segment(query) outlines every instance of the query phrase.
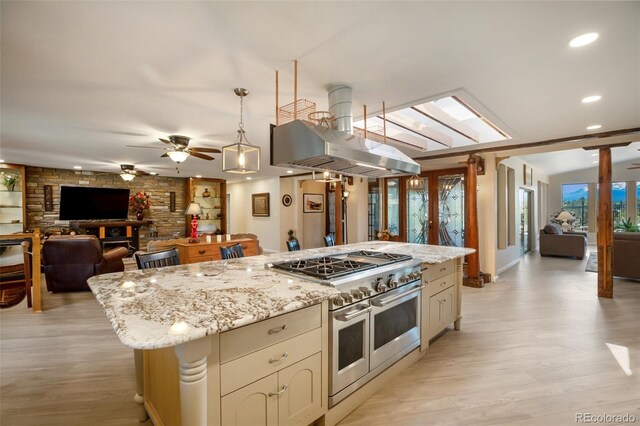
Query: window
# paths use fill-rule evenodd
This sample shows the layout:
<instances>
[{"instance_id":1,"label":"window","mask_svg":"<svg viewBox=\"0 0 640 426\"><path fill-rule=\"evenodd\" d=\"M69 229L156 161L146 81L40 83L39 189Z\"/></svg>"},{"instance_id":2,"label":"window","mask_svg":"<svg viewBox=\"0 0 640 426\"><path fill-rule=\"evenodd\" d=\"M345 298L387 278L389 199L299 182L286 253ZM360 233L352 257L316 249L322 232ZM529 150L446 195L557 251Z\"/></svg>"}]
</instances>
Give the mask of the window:
<instances>
[{"instance_id":1,"label":"window","mask_svg":"<svg viewBox=\"0 0 640 426\"><path fill-rule=\"evenodd\" d=\"M620 223L628 218L627 213L627 199L626 182L612 182L612 192L613 220L614 228L622 224Z\"/></svg>"},{"instance_id":2,"label":"window","mask_svg":"<svg viewBox=\"0 0 640 426\"><path fill-rule=\"evenodd\" d=\"M377 240L377 234L380 230L380 188L379 181L374 178L369 178L368 181L368 241Z\"/></svg>"},{"instance_id":3,"label":"window","mask_svg":"<svg viewBox=\"0 0 640 426\"><path fill-rule=\"evenodd\" d=\"M574 218L573 229L587 230L589 218L589 211L588 202L589 198L588 193L588 183L579 183L575 184L562 184L562 209L570 212Z\"/></svg>"},{"instance_id":4,"label":"window","mask_svg":"<svg viewBox=\"0 0 640 426\"><path fill-rule=\"evenodd\" d=\"M399 235L400 223L400 182L399 178L391 178L387 180L387 227L390 232L395 235Z\"/></svg>"}]
</instances>

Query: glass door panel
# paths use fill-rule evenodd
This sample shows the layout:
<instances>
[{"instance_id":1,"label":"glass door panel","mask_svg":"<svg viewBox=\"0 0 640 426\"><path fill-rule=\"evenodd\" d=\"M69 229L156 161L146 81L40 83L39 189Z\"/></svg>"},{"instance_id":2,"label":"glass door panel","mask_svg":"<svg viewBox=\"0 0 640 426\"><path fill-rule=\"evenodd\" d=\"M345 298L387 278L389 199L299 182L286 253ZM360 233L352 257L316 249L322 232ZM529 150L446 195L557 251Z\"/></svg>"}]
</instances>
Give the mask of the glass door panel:
<instances>
[{"instance_id":1,"label":"glass door panel","mask_svg":"<svg viewBox=\"0 0 640 426\"><path fill-rule=\"evenodd\" d=\"M369 241L377 239L377 235L380 230L380 206L381 198L379 180L374 178L369 178L368 181L368 239Z\"/></svg>"},{"instance_id":2,"label":"glass door panel","mask_svg":"<svg viewBox=\"0 0 640 426\"><path fill-rule=\"evenodd\" d=\"M387 180L387 227L390 232L397 236L399 235L400 225L400 178L391 178Z\"/></svg>"},{"instance_id":3,"label":"glass door panel","mask_svg":"<svg viewBox=\"0 0 640 426\"><path fill-rule=\"evenodd\" d=\"M406 241L410 243L428 244L429 230L429 191L428 178L421 178L418 184L413 186L409 184L407 186L407 235Z\"/></svg>"},{"instance_id":4,"label":"glass door panel","mask_svg":"<svg viewBox=\"0 0 640 426\"><path fill-rule=\"evenodd\" d=\"M520 188L520 206L521 210L520 215L520 254L523 255L531 250L530 237L531 209L531 192Z\"/></svg>"},{"instance_id":5,"label":"glass door panel","mask_svg":"<svg viewBox=\"0 0 640 426\"><path fill-rule=\"evenodd\" d=\"M464 247L464 174L453 174L438 177L438 241L440 245Z\"/></svg>"}]
</instances>

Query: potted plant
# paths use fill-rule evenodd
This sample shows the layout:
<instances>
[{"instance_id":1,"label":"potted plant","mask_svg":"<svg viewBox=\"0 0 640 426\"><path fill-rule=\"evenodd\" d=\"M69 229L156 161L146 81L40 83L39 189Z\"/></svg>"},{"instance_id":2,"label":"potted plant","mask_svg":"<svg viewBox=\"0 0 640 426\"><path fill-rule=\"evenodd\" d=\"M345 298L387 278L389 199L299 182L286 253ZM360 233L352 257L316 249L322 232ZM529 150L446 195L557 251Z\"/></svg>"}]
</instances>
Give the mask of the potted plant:
<instances>
[{"instance_id":1,"label":"potted plant","mask_svg":"<svg viewBox=\"0 0 640 426\"><path fill-rule=\"evenodd\" d=\"M137 220L143 220L144 216L144 210L148 210L150 207L150 197L147 193L142 191L138 191L135 195L130 196L129 202L132 209L136 214Z\"/></svg>"},{"instance_id":2,"label":"potted plant","mask_svg":"<svg viewBox=\"0 0 640 426\"><path fill-rule=\"evenodd\" d=\"M632 223L631 217L630 217L625 220L624 219L618 224L614 227L614 230L624 232L640 232L640 226Z\"/></svg>"},{"instance_id":3,"label":"potted plant","mask_svg":"<svg viewBox=\"0 0 640 426\"><path fill-rule=\"evenodd\" d=\"M2 176L2 181L9 191L14 191L16 183L19 181L20 177L19 175L2 172L1 174Z\"/></svg>"},{"instance_id":4,"label":"potted plant","mask_svg":"<svg viewBox=\"0 0 640 426\"><path fill-rule=\"evenodd\" d=\"M379 231L377 235L379 239L380 240L385 241L389 241L391 237L392 237L396 236L388 229L386 229Z\"/></svg>"}]
</instances>

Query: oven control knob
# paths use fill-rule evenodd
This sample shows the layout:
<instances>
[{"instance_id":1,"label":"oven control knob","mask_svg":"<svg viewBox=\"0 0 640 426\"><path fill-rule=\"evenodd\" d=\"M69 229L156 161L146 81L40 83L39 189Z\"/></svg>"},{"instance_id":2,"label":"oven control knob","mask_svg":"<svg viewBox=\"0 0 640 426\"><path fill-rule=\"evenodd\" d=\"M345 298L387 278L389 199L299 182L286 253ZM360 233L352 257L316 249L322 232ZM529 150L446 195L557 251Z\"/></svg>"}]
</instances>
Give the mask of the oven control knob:
<instances>
[{"instance_id":1,"label":"oven control knob","mask_svg":"<svg viewBox=\"0 0 640 426\"><path fill-rule=\"evenodd\" d=\"M387 286L380 281L376 281L374 284L374 290L379 293L382 293L386 291L387 290Z\"/></svg>"},{"instance_id":2,"label":"oven control knob","mask_svg":"<svg viewBox=\"0 0 640 426\"><path fill-rule=\"evenodd\" d=\"M339 295L334 297L331 300L333 305L336 306L343 306L344 304L344 299Z\"/></svg>"},{"instance_id":3,"label":"oven control knob","mask_svg":"<svg viewBox=\"0 0 640 426\"><path fill-rule=\"evenodd\" d=\"M410 279L410 276L404 275L402 277L401 275L399 282L405 284L403 283L407 283Z\"/></svg>"},{"instance_id":4,"label":"oven control knob","mask_svg":"<svg viewBox=\"0 0 640 426\"><path fill-rule=\"evenodd\" d=\"M389 289L392 289L397 287L398 285L398 281L392 278L390 280L389 278L387 285Z\"/></svg>"},{"instance_id":5,"label":"oven control knob","mask_svg":"<svg viewBox=\"0 0 640 426\"><path fill-rule=\"evenodd\" d=\"M414 280L420 279L421 277L421 273L416 271L409 274L409 277Z\"/></svg>"},{"instance_id":6,"label":"oven control knob","mask_svg":"<svg viewBox=\"0 0 640 426\"><path fill-rule=\"evenodd\" d=\"M365 295L366 297L371 296L371 292L372 293L370 289L366 287L359 287L358 291L359 289L362 293L364 298Z\"/></svg>"},{"instance_id":7,"label":"oven control knob","mask_svg":"<svg viewBox=\"0 0 640 426\"><path fill-rule=\"evenodd\" d=\"M343 300L347 303L351 303L353 302L353 298L351 294L347 293L341 293L340 295Z\"/></svg>"},{"instance_id":8,"label":"oven control knob","mask_svg":"<svg viewBox=\"0 0 640 426\"><path fill-rule=\"evenodd\" d=\"M364 298L364 293L359 289L352 289L351 291L351 295L352 295L354 299L360 299Z\"/></svg>"}]
</instances>

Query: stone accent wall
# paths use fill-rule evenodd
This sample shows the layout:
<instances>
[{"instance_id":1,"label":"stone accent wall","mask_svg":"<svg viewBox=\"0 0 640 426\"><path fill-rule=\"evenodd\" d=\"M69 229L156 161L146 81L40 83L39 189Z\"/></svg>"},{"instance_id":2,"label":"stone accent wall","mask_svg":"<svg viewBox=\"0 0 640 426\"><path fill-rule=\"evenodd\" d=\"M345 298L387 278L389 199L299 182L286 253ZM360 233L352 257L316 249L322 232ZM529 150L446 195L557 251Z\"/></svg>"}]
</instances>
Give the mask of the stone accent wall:
<instances>
[{"instance_id":1,"label":"stone accent wall","mask_svg":"<svg viewBox=\"0 0 640 426\"><path fill-rule=\"evenodd\" d=\"M44 228L54 225L59 218L60 194L60 185L69 185L93 187L128 188L133 195L136 191L142 190L151 196L151 209L145 212L145 219L152 220L158 232L158 238L181 237L185 236L185 188L188 181L184 178L163 177L155 176L139 176L130 182L123 181L118 174L104 174L88 171L81 171L35 167L27 166L26 173L27 228ZM43 185L52 185L53 193L53 211L48 212L44 211L44 190ZM140 248L145 248L149 239L149 227L140 227ZM169 212L170 192L176 192L176 212ZM129 220L135 220L135 213L130 211Z\"/></svg>"}]
</instances>

